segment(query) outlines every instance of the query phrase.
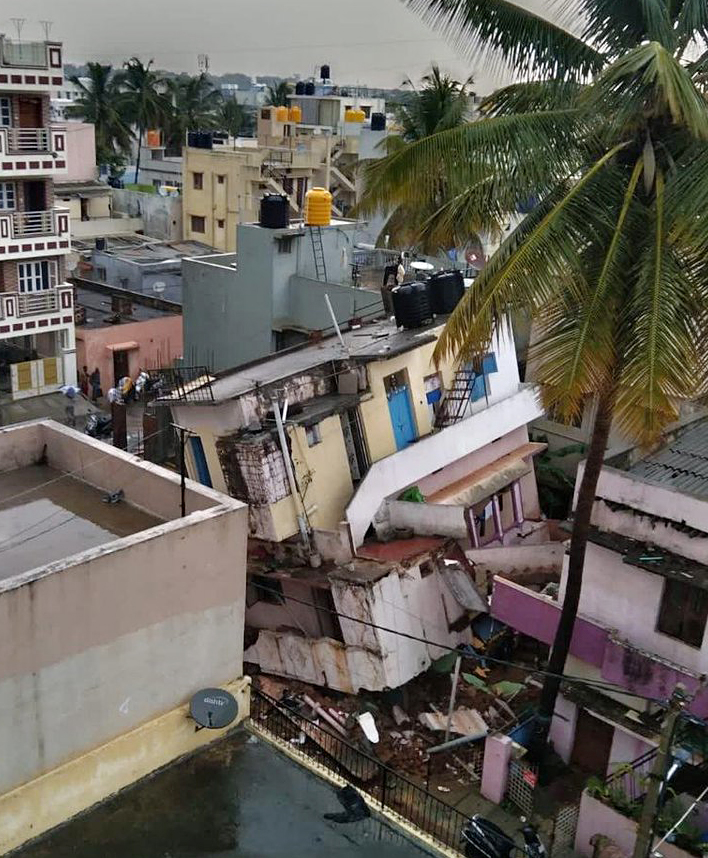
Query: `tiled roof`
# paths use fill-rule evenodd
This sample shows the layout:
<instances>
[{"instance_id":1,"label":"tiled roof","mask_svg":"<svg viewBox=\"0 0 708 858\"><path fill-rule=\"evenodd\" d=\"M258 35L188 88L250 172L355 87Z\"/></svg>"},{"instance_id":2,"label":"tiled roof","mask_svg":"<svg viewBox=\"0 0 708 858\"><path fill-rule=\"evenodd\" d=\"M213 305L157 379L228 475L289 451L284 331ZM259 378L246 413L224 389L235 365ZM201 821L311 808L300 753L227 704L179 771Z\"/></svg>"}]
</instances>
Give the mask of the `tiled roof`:
<instances>
[{"instance_id":1,"label":"tiled roof","mask_svg":"<svg viewBox=\"0 0 708 858\"><path fill-rule=\"evenodd\" d=\"M645 481L662 485L694 496L708 499L708 420L702 420L679 434L665 446L634 464L628 469L630 473Z\"/></svg>"}]
</instances>

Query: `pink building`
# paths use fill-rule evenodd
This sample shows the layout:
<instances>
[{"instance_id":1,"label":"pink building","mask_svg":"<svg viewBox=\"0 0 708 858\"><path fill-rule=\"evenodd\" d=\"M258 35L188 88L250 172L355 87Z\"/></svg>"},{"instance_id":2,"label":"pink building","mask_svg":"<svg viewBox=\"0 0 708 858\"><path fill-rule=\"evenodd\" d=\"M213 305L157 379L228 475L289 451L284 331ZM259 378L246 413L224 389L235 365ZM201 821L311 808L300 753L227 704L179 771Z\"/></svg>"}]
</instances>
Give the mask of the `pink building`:
<instances>
[{"instance_id":1,"label":"pink building","mask_svg":"<svg viewBox=\"0 0 708 858\"><path fill-rule=\"evenodd\" d=\"M649 698L664 702L680 682L695 696L687 709L700 718L708 717L708 689L701 687L701 677L708 672L708 472L708 420L703 418L684 425L667 436L665 446L646 456L634 449L607 459L600 477L593 513L591 540L587 550L582 595L566 672L622 688L626 693L566 690L558 702L550 736L556 750L564 760L600 775L612 772L616 763L635 760L656 745L657 707ZM521 632L549 645L553 638L559 617L559 600L496 577L492 600L492 615ZM558 599L562 600L567 575L564 568Z\"/></svg>"},{"instance_id":2,"label":"pink building","mask_svg":"<svg viewBox=\"0 0 708 858\"><path fill-rule=\"evenodd\" d=\"M181 306L170 302L82 280L76 290L77 313L76 334L78 369L87 366L90 372L98 366L104 391L125 375L135 378L141 368L153 368L170 365L182 355L183 337Z\"/></svg>"}]
</instances>

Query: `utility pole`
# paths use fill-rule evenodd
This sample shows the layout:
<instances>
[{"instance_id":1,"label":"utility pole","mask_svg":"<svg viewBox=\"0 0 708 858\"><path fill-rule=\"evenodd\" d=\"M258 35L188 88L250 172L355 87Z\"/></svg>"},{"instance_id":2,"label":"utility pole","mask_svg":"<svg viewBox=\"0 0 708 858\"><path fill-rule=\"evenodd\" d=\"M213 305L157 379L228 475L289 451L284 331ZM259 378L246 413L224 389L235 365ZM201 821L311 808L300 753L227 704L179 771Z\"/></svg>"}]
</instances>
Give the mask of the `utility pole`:
<instances>
[{"instance_id":1,"label":"utility pole","mask_svg":"<svg viewBox=\"0 0 708 858\"><path fill-rule=\"evenodd\" d=\"M180 479L181 501L181 515L183 518L186 514L186 474L185 451L185 445L186 441L185 434L185 430L183 427L179 427L180 441Z\"/></svg>"},{"instance_id":2,"label":"utility pole","mask_svg":"<svg viewBox=\"0 0 708 858\"><path fill-rule=\"evenodd\" d=\"M670 759L672 744L677 722L689 699L683 686L679 685L675 688L669 703L669 707L662 724L660 739L656 757L652 771L649 776L649 783L644 801L632 858L648 858L653 839L653 831L666 775Z\"/></svg>"}]
</instances>

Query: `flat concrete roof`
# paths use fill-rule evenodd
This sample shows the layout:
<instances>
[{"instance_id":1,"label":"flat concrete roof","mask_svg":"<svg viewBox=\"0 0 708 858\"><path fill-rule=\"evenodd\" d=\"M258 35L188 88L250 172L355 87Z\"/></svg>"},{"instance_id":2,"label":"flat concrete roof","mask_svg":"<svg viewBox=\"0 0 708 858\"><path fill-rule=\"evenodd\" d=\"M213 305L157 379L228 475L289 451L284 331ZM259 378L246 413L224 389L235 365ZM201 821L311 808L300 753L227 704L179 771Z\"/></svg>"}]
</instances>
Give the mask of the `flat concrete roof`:
<instances>
[{"instance_id":1,"label":"flat concrete roof","mask_svg":"<svg viewBox=\"0 0 708 858\"><path fill-rule=\"evenodd\" d=\"M0 474L0 580L42 566L50 562L158 525L162 520L136 508L124 500L117 503L104 502L105 493L75 478L46 465L35 464Z\"/></svg>"},{"instance_id":2,"label":"flat concrete roof","mask_svg":"<svg viewBox=\"0 0 708 858\"><path fill-rule=\"evenodd\" d=\"M374 817L351 823L341 824L324 818L324 814L342 812L334 787L242 730L121 792L16 852L17 858L106 858L184 856L207 858L217 855L256 858L336 858L421 858L432 853L422 850L399 830Z\"/></svg>"},{"instance_id":3,"label":"flat concrete roof","mask_svg":"<svg viewBox=\"0 0 708 858\"><path fill-rule=\"evenodd\" d=\"M121 289L126 298L131 300L132 313L128 314L121 313L120 323L114 323L110 321L116 314L112 304L112 296L106 292L102 292L88 288L76 286L76 304L86 309L86 321L76 328L120 327L121 323L127 324L151 320L178 314L173 310L147 304L139 299L144 296L140 294Z\"/></svg>"},{"instance_id":4,"label":"flat concrete roof","mask_svg":"<svg viewBox=\"0 0 708 858\"><path fill-rule=\"evenodd\" d=\"M285 379L314 369L322 364L337 360L349 359L355 361L368 362L389 359L436 340L440 329L444 326L445 319L438 318L434 323L417 329L400 330L389 320L384 321L354 329L343 334L344 349L336 336L327 337L318 343L286 351L223 373L212 384L214 399L220 401L240 396L258 387Z\"/></svg>"}]
</instances>

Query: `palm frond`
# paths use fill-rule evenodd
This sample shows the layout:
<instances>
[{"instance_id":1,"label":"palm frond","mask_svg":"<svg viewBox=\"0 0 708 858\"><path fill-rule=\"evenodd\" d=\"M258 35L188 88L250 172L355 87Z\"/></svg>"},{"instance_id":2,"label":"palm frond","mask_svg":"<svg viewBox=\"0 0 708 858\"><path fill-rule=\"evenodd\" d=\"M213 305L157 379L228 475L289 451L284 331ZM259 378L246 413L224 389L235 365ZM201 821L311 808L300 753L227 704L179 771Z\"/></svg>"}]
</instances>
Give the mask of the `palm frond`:
<instances>
[{"instance_id":1,"label":"palm frond","mask_svg":"<svg viewBox=\"0 0 708 858\"><path fill-rule=\"evenodd\" d=\"M652 41L629 50L607 68L586 92L587 105L597 111L604 109L608 117L608 127L615 133L644 127L648 119L666 119L702 140L708 140L708 110L689 73L672 54L658 42Z\"/></svg>"},{"instance_id":2,"label":"palm frond","mask_svg":"<svg viewBox=\"0 0 708 858\"><path fill-rule=\"evenodd\" d=\"M533 75L578 79L597 72L605 63L603 55L581 39L559 26L507 0L404 0L409 7L422 14L423 18L446 36L461 51L481 64L500 62L520 76L529 77Z\"/></svg>"},{"instance_id":3,"label":"palm frond","mask_svg":"<svg viewBox=\"0 0 708 858\"><path fill-rule=\"evenodd\" d=\"M591 240L593 230L599 227L591 222L587 208L587 198L580 200L591 188L597 201L597 211L603 213L602 189L595 180L624 146L618 145L600 159L575 182L557 191L557 198L549 198L536 208L503 244L456 308L437 342L434 357L437 363L447 356L480 354L487 347L493 332L507 312L516 308L526 309L533 316L551 304L563 283L582 282L584 277L581 253Z\"/></svg>"},{"instance_id":4,"label":"palm frond","mask_svg":"<svg viewBox=\"0 0 708 858\"><path fill-rule=\"evenodd\" d=\"M703 40L704 44L708 39L708 4L703 0L683 0L676 22L676 35L680 45L686 45L693 41Z\"/></svg>"},{"instance_id":5,"label":"palm frond","mask_svg":"<svg viewBox=\"0 0 708 858\"><path fill-rule=\"evenodd\" d=\"M513 84L500 88L484 99L480 105L480 112L486 116L495 116L573 108L577 106L577 97L584 87L575 81L555 80L540 80Z\"/></svg>"}]
</instances>

